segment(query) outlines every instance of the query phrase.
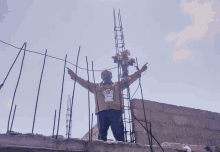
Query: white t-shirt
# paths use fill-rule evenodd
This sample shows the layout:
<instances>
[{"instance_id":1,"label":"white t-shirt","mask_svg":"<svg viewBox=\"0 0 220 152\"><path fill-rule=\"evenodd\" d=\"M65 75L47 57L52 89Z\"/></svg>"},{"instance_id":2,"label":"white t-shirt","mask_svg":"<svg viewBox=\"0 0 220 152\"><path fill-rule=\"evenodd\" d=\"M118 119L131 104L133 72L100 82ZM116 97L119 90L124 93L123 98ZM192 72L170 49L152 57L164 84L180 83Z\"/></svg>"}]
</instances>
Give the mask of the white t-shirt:
<instances>
[{"instance_id":1,"label":"white t-shirt","mask_svg":"<svg viewBox=\"0 0 220 152\"><path fill-rule=\"evenodd\" d=\"M112 89L108 95L105 90L101 93L105 96L105 102L108 102L113 101L113 95L114 91Z\"/></svg>"}]
</instances>

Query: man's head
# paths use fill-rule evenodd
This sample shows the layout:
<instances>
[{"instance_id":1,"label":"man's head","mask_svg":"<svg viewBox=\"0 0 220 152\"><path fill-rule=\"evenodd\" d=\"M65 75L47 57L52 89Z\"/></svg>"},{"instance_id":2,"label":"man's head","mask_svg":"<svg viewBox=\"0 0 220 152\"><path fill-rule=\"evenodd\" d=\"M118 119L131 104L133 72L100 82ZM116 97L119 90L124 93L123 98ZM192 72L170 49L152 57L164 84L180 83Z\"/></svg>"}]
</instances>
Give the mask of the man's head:
<instances>
[{"instance_id":1,"label":"man's head","mask_svg":"<svg viewBox=\"0 0 220 152\"><path fill-rule=\"evenodd\" d=\"M110 71L106 70L104 70L101 74L101 76L105 85L107 83L112 83L111 78L112 80L112 73Z\"/></svg>"}]
</instances>

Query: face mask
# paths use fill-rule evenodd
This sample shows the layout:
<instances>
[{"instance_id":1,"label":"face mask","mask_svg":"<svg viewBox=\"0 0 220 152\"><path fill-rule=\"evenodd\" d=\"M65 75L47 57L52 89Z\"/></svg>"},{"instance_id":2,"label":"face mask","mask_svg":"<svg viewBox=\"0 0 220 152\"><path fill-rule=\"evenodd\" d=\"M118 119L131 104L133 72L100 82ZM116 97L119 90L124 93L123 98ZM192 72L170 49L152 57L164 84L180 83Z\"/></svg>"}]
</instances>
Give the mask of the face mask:
<instances>
[{"instance_id":1,"label":"face mask","mask_svg":"<svg viewBox=\"0 0 220 152\"><path fill-rule=\"evenodd\" d=\"M104 83L112 83L111 78L111 76L109 75L103 75L103 77L102 78Z\"/></svg>"}]
</instances>

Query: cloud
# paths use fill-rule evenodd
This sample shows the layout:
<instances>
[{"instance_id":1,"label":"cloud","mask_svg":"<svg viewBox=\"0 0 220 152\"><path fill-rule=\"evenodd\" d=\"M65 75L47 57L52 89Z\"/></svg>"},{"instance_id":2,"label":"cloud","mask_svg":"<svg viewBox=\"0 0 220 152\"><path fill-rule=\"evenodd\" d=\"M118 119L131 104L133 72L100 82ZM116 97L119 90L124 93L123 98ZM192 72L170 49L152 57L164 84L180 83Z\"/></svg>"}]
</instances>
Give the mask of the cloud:
<instances>
[{"instance_id":1,"label":"cloud","mask_svg":"<svg viewBox=\"0 0 220 152\"><path fill-rule=\"evenodd\" d=\"M173 60L175 61L180 60L186 58L188 58L190 54L191 54L193 53L187 50L182 50L184 49L174 52L173 56Z\"/></svg>"},{"instance_id":2,"label":"cloud","mask_svg":"<svg viewBox=\"0 0 220 152\"><path fill-rule=\"evenodd\" d=\"M199 1L195 0L190 3L186 3L182 2L182 7L183 13L189 13L191 16L193 24L193 26L188 26L182 31L177 34L172 33L166 37L164 38L168 41L176 40L177 38L176 47L178 47L182 45L186 43L184 42L191 40L191 41L196 40L202 39L206 41L213 41L214 39L215 34L219 32L220 30L220 2L217 0L209 2L205 1L204 2L203 4L198 3L198 2Z\"/></svg>"}]
</instances>

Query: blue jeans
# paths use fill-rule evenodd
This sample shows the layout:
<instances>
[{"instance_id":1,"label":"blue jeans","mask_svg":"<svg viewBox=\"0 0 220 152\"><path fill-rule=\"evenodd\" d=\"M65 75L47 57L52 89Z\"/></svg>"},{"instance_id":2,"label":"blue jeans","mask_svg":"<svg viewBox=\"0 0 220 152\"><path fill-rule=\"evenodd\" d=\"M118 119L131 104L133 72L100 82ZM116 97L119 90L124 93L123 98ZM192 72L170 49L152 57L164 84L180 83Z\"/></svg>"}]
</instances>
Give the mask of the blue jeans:
<instances>
[{"instance_id":1,"label":"blue jeans","mask_svg":"<svg viewBox=\"0 0 220 152\"><path fill-rule=\"evenodd\" d=\"M123 122L119 120L121 116L121 110L113 110L112 109L108 110L100 111L97 116L97 121L99 132L98 139L101 140L107 141L107 132L109 128L110 124L111 125L111 129L116 140L119 141L124 141L124 129Z\"/></svg>"}]
</instances>

